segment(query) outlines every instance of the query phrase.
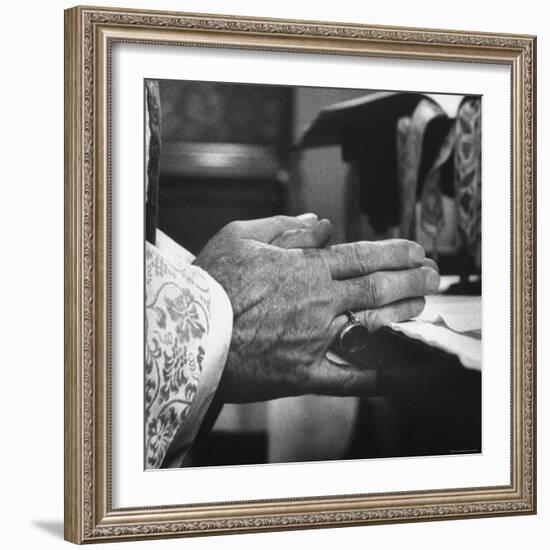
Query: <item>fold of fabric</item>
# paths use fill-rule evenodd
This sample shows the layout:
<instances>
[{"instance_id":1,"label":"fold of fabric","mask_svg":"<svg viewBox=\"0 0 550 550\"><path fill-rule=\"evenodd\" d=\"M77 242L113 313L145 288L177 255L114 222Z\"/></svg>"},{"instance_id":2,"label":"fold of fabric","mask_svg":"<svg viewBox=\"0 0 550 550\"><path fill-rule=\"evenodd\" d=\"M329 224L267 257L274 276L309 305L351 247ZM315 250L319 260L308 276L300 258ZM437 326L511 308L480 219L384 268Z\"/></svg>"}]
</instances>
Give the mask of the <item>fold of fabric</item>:
<instances>
[{"instance_id":1,"label":"fold of fabric","mask_svg":"<svg viewBox=\"0 0 550 550\"><path fill-rule=\"evenodd\" d=\"M454 125L451 125L439 149L436 157L426 176L422 186L420 202L421 206L420 225L427 235L431 237L433 243L432 250L433 257L437 262L437 238L444 224L443 201L442 176L442 170L444 165L452 155L456 140L456 134L454 130Z\"/></svg>"},{"instance_id":2,"label":"fold of fabric","mask_svg":"<svg viewBox=\"0 0 550 550\"><path fill-rule=\"evenodd\" d=\"M410 338L422 341L428 345L442 350L453 355L457 356L460 362L464 367L480 371L482 364L481 360L482 352L482 343L481 339L468 335L455 332L444 326L420 320L412 320L407 322L392 324L391 328L406 335Z\"/></svg>"},{"instance_id":3,"label":"fold of fabric","mask_svg":"<svg viewBox=\"0 0 550 550\"><path fill-rule=\"evenodd\" d=\"M421 341L432 347L440 349L457 356L463 367L481 370L482 362L482 342L481 338L482 324L482 305L480 296L463 296L431 295L426 297L426 305L421 315L411 320L399 323L392 323L391 328L406 335L411 338Z\"/></svg>"},{"instance_id":4,"label":"fold of fabric","mask_svg":"<svg viewBox=\"0 0 550 550\"><path fill-rule=\"evenodd\" d=\"M431 100L422 100L417 106L410 118L404 118L400 119L397 126L396 135L398 151L397 157L399 185L399 201L401 205L400 228L400 237L414 239L415 221L415 207L418 191L420 166L422 158L425 134L428 126L436 117L446 116L441 108Z\"/></svg>"}]
</instances>

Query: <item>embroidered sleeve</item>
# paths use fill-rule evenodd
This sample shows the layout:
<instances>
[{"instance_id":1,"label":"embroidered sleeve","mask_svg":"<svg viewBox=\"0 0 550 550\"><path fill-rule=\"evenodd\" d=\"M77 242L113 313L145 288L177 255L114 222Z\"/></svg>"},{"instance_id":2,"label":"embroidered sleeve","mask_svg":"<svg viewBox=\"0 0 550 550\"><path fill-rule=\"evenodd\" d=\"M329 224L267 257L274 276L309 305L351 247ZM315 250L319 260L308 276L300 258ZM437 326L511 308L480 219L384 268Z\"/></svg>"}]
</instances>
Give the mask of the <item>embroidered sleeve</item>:
<instances>
[{"instance_id":1,"label":"embroidered sleeve","mask_svg":"<svg viewBox=\"0 0 550 550\"><path fill-rule=\"evenodd\" d=\"M226 358L232 329L232 311L227 297L220 285L198 267L188 264L191 258L183 248L180 257L174 256L174 244L171 240L164 253L161 247L166 238L157 240L157 247L146 242L145 368L144 392L145 406L145 453L146 469L178 466L191 445L218 385Z\"/></svg>"}]
</instances>

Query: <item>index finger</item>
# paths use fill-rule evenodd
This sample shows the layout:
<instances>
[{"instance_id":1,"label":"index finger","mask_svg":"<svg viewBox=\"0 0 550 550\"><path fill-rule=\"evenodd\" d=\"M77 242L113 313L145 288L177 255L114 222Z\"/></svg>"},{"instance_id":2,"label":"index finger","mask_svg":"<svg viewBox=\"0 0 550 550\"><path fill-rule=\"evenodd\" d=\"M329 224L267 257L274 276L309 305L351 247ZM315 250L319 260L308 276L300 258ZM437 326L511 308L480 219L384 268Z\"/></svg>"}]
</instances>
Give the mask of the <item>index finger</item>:
<instances>
[{"instance_id":1,"label":"index finger","mask_svg":"<svg viewBox=\"0 0 550 550\"><path fill-rule=\"evenodd\" d=\"M230 230L233 234L241 238L252 239L265 243L269 243L281 235L286 231L290 230L310 228L319 221L315 214L304 214L296 217L281 215L276 215L271 217L265 218L231 222L226 228Z\"/></svg>"},{"instance_id":2,"label":"index finger","mask_svg":"<svg viewBox=\"0 0 550 550\"><path fill-rule=\"evenodd\" d=\"M332 234L332 226L328 219L322 219L313 226L297 229L292 229L286 231L276 238L269 244L282 248L290 249L291 248L323 248L329 241Z\"/></svg>"},{"instance_id":3,"label":"index finger","mask_svg":"<svg viewBox=\"0 0 550 550\"><path fill-rule=\"evenodd\" d=\"M377 241L363 241L334 245L319 251L319 253L328 265L333 279L337 280L363 276L381 270L393 270L408 269L420 266L424 260L425 256L424 248L416 242L400 239L392 239Z\"/></svg>"}]
</instances>

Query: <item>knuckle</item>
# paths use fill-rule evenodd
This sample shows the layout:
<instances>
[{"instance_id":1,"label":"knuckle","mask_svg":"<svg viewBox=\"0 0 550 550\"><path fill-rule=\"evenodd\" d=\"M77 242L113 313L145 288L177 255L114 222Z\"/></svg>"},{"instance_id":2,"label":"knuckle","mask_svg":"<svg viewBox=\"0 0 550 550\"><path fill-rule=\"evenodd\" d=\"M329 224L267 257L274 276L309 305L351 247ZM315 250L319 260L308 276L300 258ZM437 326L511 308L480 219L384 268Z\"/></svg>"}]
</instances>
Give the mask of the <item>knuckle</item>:
<instances>
[{"instance_id":1,"label":"knuckle","mask_svg":"<svg viewBox=\"0 0 550 550\"><path fill-rule=\"evenodd\" d=\"M235 236L242 232L243 226L243 222L238 220L228 223L222 230L222 232L227 235L231 236Z\"/></svg>"},{"instance_id":2,"label":"knuckle","mask_svg":"<svg viewBox=\"0 0 550 550\"><path fill-rule=\"evenodd\" d=\"M287 230L282 233L276 237L271 242L272 245L282 246L284 245L285 246L292 242L295 236L295 232L290 230Z\"/></svg>"},{"instance_id":3,"label":"knuckle","mask_svg":"<svg viewBox=\"0 0 550 550\"><path fill-rule=\"evenodd\" d=\"M360 242L351 243L351 255L353 263L358 267L359 271L363 274L367 272L367 268L368 254L366 248L366 243Z\"/></svg>"},{"instance_id":4,"label":"knuckle","mask_svg":"<svg viewBox=\"0 0 550 550\"><path fill-rule=\"evenodd\" d=\"M366 290L368 299L372 306L377 306L381 304L382 299L384 291L385 284L385 279L381 273L376 272L366 278Z\"/></svg>"},{"instance_id":5,"label":"knuckle","mask_svg":"<svg viewBox=\"0 0 550 550\"><path fill-rule=\"evenodd\" d=\"M277 215L273 216L273 221L282 226L288 226L289 224L289 220L291 220L291 218L287 216L279 214L280 215Z\"/></svg>"}]
</instances>

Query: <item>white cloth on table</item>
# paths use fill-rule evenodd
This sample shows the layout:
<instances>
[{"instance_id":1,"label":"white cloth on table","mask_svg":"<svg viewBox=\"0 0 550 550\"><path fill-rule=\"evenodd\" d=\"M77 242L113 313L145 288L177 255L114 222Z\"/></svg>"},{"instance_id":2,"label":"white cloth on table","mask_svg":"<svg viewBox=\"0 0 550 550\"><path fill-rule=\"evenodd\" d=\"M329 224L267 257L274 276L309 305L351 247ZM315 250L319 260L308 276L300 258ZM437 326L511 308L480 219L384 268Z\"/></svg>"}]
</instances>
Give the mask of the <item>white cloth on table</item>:
<instances>
[{"instance_id":1,"label":"white cloth on table","mask_svg":"<svg viewBox=\"0 0 550 550\"><path fill-rule=\"evenodd\" d=\"M410 337L457 356L464 367L481 370L482 342L481 338L482 316L481 297L475 296L430 295L426 297L426 306L421 315L412 320L399 323L392 323L391 328Z\"/></svg>"}]
</instances>

